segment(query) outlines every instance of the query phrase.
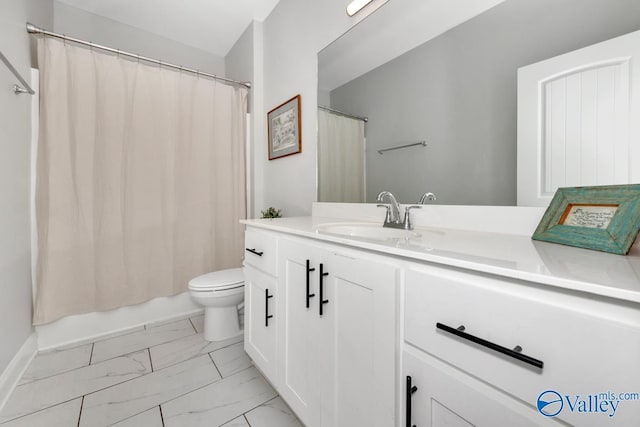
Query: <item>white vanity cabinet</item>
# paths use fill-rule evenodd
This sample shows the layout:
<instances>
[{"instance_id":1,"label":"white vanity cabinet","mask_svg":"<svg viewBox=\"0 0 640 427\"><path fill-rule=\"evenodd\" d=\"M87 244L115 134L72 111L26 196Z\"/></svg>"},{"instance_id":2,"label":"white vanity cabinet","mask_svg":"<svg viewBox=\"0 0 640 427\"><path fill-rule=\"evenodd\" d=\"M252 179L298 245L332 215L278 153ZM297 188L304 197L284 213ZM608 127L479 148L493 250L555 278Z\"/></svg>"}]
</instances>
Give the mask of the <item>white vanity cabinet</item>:
<instances>
[{"instance_id":1,"label":"white vanity cabinet","mask_svg":"<svg viewBox=\"0 0 640 427\"><path fill-rule=\"evenodd\" d=\"M279 290L284 303L278 306L279 333L280 337L278 348L279 358L279 371L277 385L279 393L306 426L319 426L321 409L320 404L320 365L328 356L322 357L321 353L323 338L318 311L319 287L318 277L320 264L326 262L322 257L325 253L313 246L284 239L280 242L279 267L281 274L279 281Z\"/></svg>"},{"instance_id":2,"label":"white vanity cabinet","mask_svg":"<svg viewBox=\"0 0 640 427\"><path fill-rule=\"evenodd\" d=\"M463 251L457 259L452 248L476 247L485 238L489 247L518 240L510 236L451 233L442 233L441 251L413 253L407 244L375 244L365 239L354 241L314 233L318 223L294 217L269 230L270 224L261 222L247 229L246 286L245 349L306 427L434 427L571 425L588 426L636 426L640 415L640 311L636 299L622 300L584 279L582 271L570 280L562 276L538 275L528 271L530 256L523 257L523 271L517 270L518 263L481 258L472 250L470 261ZM637 285L624 271L609 267L605 273L627 280L615 292ZM604 268L618 259L611 254L589 255L589 261ZM559 251L570 267L582 253L567 249ZM528 239L520 245L532 245Z\"/></svg>"},{"instance_id":3,"label":"white vanity cabinet","mask_svg":"<svg viewBox=\"0 0 640 427\"><path fill-rule=\"evenodd\" d=\"M640 317L635 309L579 295L546 290L528 283L453 269L414 264L405 273L403 380L409 375L417 389L409 400L405 386L404 399L412 407L411 424L418 427L459 425L496 426L496 418L508 415L513 422L499 425L559 425L559 421L581 426L634 425L640 417L640 402L618 401L608 395L640 389ZM537 411L538 398L552 404L545 406L548 418ZM445 419L456 420L448 423L436 421Z\"/></svg>"},{"instance_id":4,"label":"white vanity cabinet","mask_svg":"<svg viewBox=\"0 0 640 427\"><path fill-rule=\"evenodd\" d=\"M277 243L277 234L254 230L247 230L245 237L245 257L244 266L245 288L245 329L244 334L245 350L252 359L257 367L269 378L275 378L277 374L277 333L276 329L278 320L275 314L278 305L276 273Z\"/></svg>"},{"instance_id":5,"label":"white vanity cabinet","mask_svg":"<svg viewBox=\"0 0 640 427\"><path fill-rule=\"evenodd\" d=\"M279 349L279 392L307 427L322 426L395 426L395 377L397 344L396 321L398 267L378 257L370 256L336 246L319 244L309 240L282 238L279 245L279 292L282 302L278 307Z\"/></svg>"}]
</instances>

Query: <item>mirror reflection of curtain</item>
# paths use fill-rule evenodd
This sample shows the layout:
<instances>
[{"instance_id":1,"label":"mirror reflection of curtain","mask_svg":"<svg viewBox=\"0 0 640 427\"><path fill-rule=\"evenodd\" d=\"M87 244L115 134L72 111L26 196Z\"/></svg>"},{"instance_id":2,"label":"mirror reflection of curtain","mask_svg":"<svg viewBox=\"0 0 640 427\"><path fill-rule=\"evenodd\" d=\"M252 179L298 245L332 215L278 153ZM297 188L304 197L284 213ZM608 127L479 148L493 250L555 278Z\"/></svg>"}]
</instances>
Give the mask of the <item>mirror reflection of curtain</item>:
<instances>
[{"instance_id":1,"label":"mirror reflection of curtain","mask_svg":"<svg viewBox=\"0 0 640 427\"><path fill-rule=\"evenodd\" d=\"M365 202L365 196L365 148L364 125L363 121L342 116L318 109L318 201L323 202Z\"/></svg>"},{"instance_id":2,"label":"mirror reflection of curtain","mask_svg":"<svg viewBox=\"0 0 640 427\"><path fill-rule=\"evenodd\" d=\"M108 310L186 291L188 280L203 273L240 266L243 254L243 227L238 220L245 217L245 146L247 90L192 75L132 61L47 38L37 40L41 76L40 135L38 144L36 205L39 255L37 271L38 285L34 324L47 323L67 315Z\"/></svg>"}]
</instances>

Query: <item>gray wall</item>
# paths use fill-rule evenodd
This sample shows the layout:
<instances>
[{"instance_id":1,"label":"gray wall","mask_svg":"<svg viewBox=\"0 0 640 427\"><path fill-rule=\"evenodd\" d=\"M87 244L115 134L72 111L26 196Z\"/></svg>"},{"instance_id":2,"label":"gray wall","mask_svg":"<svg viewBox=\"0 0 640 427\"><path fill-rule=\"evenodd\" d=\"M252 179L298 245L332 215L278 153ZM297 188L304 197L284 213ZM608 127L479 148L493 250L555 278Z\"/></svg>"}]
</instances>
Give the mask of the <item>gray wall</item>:
<instances>
[{"instance_id":1,"label":"gray wall","mask_svg":"<svg viewBox=\"0 0 640 427\"><path fill-rule=\"evenodd\" d=\"M15 96L11 89L16 80L4 65L0 63L0 198L2 202L0 213L0 372L1 374L32 331L31 323L32 303L31 295L30 212L29 197L30 175L30 109L31 97L27 95ZM51 1L39 0L0 0L0 49L25 79L30 80L31 61L29 48L30 41L25 29L25 22L30 21L38 25L52 25Z\"/></svg>"},{"instance_id":2,"label":"gray wall","mask_svg":"<svg viewBox=\"0 0 640 427\"><path fill-rule=\"evenodd\" d=\"M54 2L54 20L53 31L60 33L138 54L210 73L225 76L224 58L148 32L116 21L75 8L59 2Z\"/></svg>"},{"instance_id":3,"label":"gray wall","mask_svg":"<svg viewBox=\"0 0 640 427\"><path fill-rule=\"evenodd\" d=\"M245 30L227 54L225 58L225 66L228 77L238 81L251 82L255 84L254 80L255 66L254 68L255 56L255 36L261 31L256 22L252 22ZM253 205L254 193L254 162L251 147L253 147L254 135L253 126L250 133L251 142L248 147L246 155L248 160L246 177L248 190L247 199L247 217L253 217L254 203ZM251 91L249 93L248 112L251 113L255 108L254 104L256 100ZM249 124L253 125L253 121Z\"/></svg>"},{"instance_id":4,"label":"gray wall","mask_svg":"<svg viewBox=\"0 0 640 427\"><path fill-rule=\"evenodd\" d=\"M225 58L225 62L226 76L239 81L251 81L253 77L254 64L253 33L253 22L246 29L227 54Z\"/></svg>"},{"instance_id":5,"label":"gray wall","mask_svg":"<svg viewBox=\"0 0 640 427\"><path fill-rule=\"evenodd\" d=\"M501 4L386 64L331 92L331 104L334 108L370 118L366 126L367 142L367 201L373 201L377 192L384 189L392 192L404 203L414 202L426 190L437 194L439 204L512 205L516 204L516 95L516 71L519 67L640 29L640 2L632 0L508 0ZM375 150L388 146L425 139L429 144L427 148L413 148L380 155Z\"/></svg>"}]
</instances>

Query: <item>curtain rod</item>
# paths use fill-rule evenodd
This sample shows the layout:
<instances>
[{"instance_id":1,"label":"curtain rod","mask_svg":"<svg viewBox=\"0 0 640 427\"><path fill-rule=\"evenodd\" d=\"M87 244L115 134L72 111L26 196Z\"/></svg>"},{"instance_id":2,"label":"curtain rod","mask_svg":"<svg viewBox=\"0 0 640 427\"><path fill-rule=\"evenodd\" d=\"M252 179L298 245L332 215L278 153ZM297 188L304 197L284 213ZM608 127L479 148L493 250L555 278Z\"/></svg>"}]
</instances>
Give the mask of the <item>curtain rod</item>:
<instances>
[{"instance_id":1,"label":"curtain rod","mask_svg":"<svg viewBox=\"0 0 640 427\"><path fill-rule=\"evenodd\" d=\"M329 107L318 105L318 108L326 111L340 115L351 118L363 121L366 123L368 122L368 118L366 117L352 115L338 110L333 109Z\"/></svg>"},{"instance_id":2,"label":"curtain rod","mask_svg":"<svg viewBox=\"0 0 640 427\"><path fill-rule=\"evenodd\" d=\"M19 81L23 86L22 87L14 83L13 90L16 95L23 93L27 93L32 95L36 93L35 92L4 55L1 51L0 54L0 59Z\"/></svg>"},{"instance_id":3,"label":"curtain rod","mask_svg":"<svg viewBox=\"0 0 640 427\"><path fill-rule=\"evenodd\" d=\"M48 36L57 38L93 48L108 51L116 54L151 63L160 65L162 67L170 68L195 74L199 76L203 76L222 81L231 84L243 86L249 89L251 88L251 82L242 82L193 69L169 63L151 58L112 48L75 38L45 30L27 22L26 26L27 32L31 34L42 34Z\"/></svg>"}]
</instances>

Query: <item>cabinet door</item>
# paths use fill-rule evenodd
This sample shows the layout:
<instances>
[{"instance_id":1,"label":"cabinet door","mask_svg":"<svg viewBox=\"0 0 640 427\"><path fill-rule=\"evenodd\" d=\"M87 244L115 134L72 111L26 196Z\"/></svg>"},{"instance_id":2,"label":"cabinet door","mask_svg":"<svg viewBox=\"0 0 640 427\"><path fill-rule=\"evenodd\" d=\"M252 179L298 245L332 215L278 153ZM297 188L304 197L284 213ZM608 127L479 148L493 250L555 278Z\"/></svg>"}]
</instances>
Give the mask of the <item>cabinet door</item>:
<instances>
[{"instance_id":1,"label":"cabinet door","mask_svg":"<svg viewBox=\"0 0 640 427\"><path fill-rule=\"evenodd\" d=\"M277 305L276 286L276 280L252 267L244 266L245 284L245 350L260 370L273 382L276 378L276 327L278 319L275 314Z\"/></svg>"},{"instance_id":2,"label":"cabinet door","mask_svg":"<svg viewBox=\"0 0 640 427\"><path fill-rule=\"evenodd\" d=\"M464 373L418 351L408 349L403 352L403 374L401 380L404 386L403 399L407 406L407 376L411 377L411 386L416 387L415 391L410 397L410 412L403 408L406 422L402 425L421 427L476 427L516 426L521 427L547 425L559 426L557 421L540 416L532 409L484 384Z\"/></svg>"},{"instance_id":3,"label":"cabinet door","mask_svg":"<svg viewBox=\"0 0 640 427\"><path fill-rule=\"evenodd\" d=\"M393 265L374 260L361 259L359 254L333 252L328 259L326 270L329 274L325 279L327 284L323 297L329 301L324 306L323 315L320 319L324 343L321 351L322 381L322 426L347 426L386 427L395 425L395 400L397 337L396 329L397 281L398 269Z\"/></svg>"},{"instance_id":4,"label":"cabinet door","mask_svg":"<svg viewBox=\"0 0 640 427\"><path fill-rule=\"evenodd\" d=\"M319 362L320 338L318 326L318 303L319 297L318 280L319 266L324 252L313 246L295 241L282 239L279 249L279 285L278 292L281 302L278 306L279 350L279 393L307 427L320 426L320 377ZM309 293L307 293L307 276L309 281Z\"/></svg>"}]
</instances>

